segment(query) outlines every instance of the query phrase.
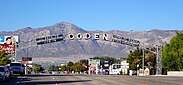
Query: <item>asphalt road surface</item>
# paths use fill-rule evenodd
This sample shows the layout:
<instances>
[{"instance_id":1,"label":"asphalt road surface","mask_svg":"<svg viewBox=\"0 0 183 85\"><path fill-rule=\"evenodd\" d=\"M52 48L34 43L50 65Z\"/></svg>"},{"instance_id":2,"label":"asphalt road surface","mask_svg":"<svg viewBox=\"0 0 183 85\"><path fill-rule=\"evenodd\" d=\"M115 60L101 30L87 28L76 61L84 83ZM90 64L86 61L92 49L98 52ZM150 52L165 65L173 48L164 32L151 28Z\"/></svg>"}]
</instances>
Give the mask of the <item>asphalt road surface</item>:
<instances>
[{"instance_id":1,"label":"asphalt road surface","mask_svg":"<svg viewBox=\"0 0 183 85\"><path fill-rule=\"evenodd\" d=\"M0 85L183 85L183 77L177 77L159 76L133 76L115 75L27 75L25 76L17 76L13 79L9 81L4 82L0 82Z\"/></svg>"}]
</instances>

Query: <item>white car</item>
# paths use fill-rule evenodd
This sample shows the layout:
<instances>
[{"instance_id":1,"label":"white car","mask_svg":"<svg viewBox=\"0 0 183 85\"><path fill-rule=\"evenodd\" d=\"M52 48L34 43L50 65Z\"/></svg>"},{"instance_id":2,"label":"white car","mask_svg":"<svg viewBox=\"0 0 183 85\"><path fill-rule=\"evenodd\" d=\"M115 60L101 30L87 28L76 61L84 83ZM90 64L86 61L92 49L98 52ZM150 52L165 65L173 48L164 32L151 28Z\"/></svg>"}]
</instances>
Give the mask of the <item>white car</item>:
<instances>
[{"instance_id":1,"label":"white car","mask_svg":"<svg viewBox=\"0 0 183 85\"><path fill-rule=\"evenodd\" d=\"M0 81L4 81L8 79L10 79L10 74L11 76L10 72L6 66L0 66Z\"/></svg>"}]
</instances>

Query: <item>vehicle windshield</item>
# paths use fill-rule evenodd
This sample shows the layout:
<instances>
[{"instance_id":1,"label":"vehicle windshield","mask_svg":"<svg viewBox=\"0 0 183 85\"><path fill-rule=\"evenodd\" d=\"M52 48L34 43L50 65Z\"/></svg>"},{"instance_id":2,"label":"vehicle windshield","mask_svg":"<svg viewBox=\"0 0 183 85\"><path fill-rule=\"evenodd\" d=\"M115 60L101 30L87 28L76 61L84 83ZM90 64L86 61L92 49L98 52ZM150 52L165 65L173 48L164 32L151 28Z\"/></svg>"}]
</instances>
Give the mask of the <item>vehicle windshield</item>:
<instances>
[{"instance_id":1,"label":"vehicle windshield","mask_svg":"<svg viewBox=\"0 0 183 85\"><path fill-rule=\"evenodd\" d=\"M21 64L19 63L11 63L10 66L21 66Z\"/></svg>"},{"instance_id":2,"label":"vehicle windshield","mask_svg":"<svg viewBox=\"0 0 183 85\"><path fill-rule=\"evenodd\" d=\"M2 67L0 67L0 72L4 72L4 68Z\"/></svg>"}]
</instances>

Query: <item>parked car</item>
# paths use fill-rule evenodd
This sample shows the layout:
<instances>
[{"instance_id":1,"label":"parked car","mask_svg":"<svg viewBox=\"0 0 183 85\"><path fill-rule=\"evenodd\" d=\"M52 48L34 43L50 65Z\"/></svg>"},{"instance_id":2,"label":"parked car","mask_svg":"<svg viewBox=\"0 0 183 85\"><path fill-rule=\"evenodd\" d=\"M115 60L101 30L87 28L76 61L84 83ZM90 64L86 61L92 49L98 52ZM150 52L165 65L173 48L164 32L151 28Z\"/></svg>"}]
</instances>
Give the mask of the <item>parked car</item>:
<instances>
[{"instance_id":1,"label":"parked car","mask_svg":"<svg viewBox=\"0 0 183 85\"><path fill-rule=\"evenodd\" d=\"M129 70L129 74L130 76L137 75L137 71L133 70Z\"/></svg>"},{"instance_id":2,"label":"parked car","mask_svg":"<svg viewBox=\"0 0 183 85\"><path fill-rule=\"evenodd\" d=\"M10 72L6 66L0 66L0 81L4 81L10 79Z\"/></svg>"},{"instance_id":3,"label":"parked car","mask_svg":"<svg viewBox=\"0 0 183 85\"><path fill-rule=\"evenodd\" d=\"M10 73L10 78L13 78L13 72L12 68L9 67L11 66L7 66L8 69Z\"/></svg>"},{"instance_id":4,"label":"parked car","mask_svg":"<svg viewBox=\"0 0 183 85\"><path fill-rule=\"evenodd\" d=\"M19 62L13 62L10 64L10 68L13 70L13 74L17 74L24 75L25 73L25 66Z\"/></svg>"}]
</instances>

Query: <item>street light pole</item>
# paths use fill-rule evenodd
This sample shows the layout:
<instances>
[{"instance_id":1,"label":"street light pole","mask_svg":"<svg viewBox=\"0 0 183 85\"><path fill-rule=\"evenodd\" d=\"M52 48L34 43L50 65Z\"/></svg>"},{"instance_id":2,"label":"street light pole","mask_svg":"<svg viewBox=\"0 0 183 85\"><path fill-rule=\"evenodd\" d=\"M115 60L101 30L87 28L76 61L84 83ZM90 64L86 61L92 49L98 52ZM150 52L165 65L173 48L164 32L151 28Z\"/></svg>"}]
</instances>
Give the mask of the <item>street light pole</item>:
<instances>
[{"instance_id":1,"label":"street light pole","mask_svg":"<svg viewBox=\"0 0 183 85\"><path fill-rule=\"evenodd\" d=\"M28 46L27 48L27 58L28 56Z\"/></svg>"},{"instance_id":2,"label":"street light pole","mask_svg":"<svg viewBox=\"0 0 183 85\"><path fill-rule=\"evenodd\" d=\"M145 54L144 50L145 48L143 43L143 76L144 74L144 64L145 62L144 63Z\"/></svg>"},{"instance_id":3,"label":"street light pole","mask_svg":"<svg viewBox=\"0 0 183 85\"><path fill-rule=\"evenodd\" d=\"M16 59L17 53L17 45L16 40L14 46L15 44L15 63L17 61L17 57Z\"/></svg>"},{"instance_id":4,"label":"street light pole","mask_svg":"<svg viewBox=\"0 0 183 85\"><path fill-rule=\"evenodd\" d=\"M138 72L139 64L137 64L137 77L139 74L139 70Z\"/></svg>"}]
</instances>

